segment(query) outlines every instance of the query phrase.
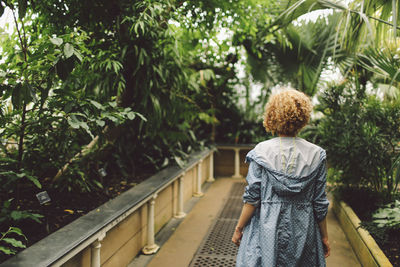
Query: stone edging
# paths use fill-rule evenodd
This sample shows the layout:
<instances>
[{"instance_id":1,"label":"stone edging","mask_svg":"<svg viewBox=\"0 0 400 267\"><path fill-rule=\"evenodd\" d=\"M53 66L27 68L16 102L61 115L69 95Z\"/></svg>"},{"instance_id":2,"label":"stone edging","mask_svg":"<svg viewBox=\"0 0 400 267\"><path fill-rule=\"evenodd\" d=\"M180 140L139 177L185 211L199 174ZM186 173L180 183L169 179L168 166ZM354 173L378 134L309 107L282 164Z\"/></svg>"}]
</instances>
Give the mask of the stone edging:
<instances>
[{"instance_id":1,"label":"stone edging","mask_svg":"<svg viewBox=\"0 0 400 267\"><path fill-rule=\"evenodd\" d=\"M344 202L334 198L332 202L333 202L333 210L341 225L343 230L346 235L358 258L362 266L392 267L393 266L383 252L379 247L369 232L364 229L360 226L361 221L351 208Z\"/></svg>"}]
</instances>

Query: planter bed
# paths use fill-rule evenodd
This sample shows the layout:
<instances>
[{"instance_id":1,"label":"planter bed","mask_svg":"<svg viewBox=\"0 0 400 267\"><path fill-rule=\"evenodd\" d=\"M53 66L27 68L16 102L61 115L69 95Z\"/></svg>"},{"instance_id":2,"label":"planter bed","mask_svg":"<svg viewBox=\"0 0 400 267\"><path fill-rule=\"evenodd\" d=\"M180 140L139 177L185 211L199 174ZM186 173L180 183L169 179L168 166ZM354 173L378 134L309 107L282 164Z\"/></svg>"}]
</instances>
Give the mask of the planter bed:
<instances>
[{"instance_id":1,"label":"planter bed","mask_svg":"<svg viewBox=\"0 0 400 267\"><path fill-rule=\"evenodd\" d=\"M203 151L192 154L183 169L176 166L169 167L153 175L141 183L95 209L41 240L0 265L1 266L61 266L113 266L126 266L145 245L152 245L151 237L154 233L159 231L172 216L179 215L180 201L188 201L195 193L199 194L199 186L211 177L212 171L213 149L207 149Z\"/></svg>"},{"instance_id":2,"label":"planter bed","mask_svg":"<svg viewBox=\"0 0 400 267\"><path fill-rule=\"evenodd\" d=\"M333 200L333 210L341 225L360 262L364 266L381 266L388 267L393 266L392 264L367 230L366 230L361 227L361 222L360 220L351 207L350 207L344 202L339 200L335 197Z\"/></svg>"},{"instance_id":3,"label":"planter bed","mask_svg":"<svg viewBox=\"0 0 400 267\"><path fill-rule=\"evenodd\" d=\"M104 182L103 186L107 188L108 194L96 192L91 193L69 192L59 192L55 189L47 189L51 187L47 185L51 180L47 180L42 183L43 189L39 189L31 187L25 188L18 203L22 210L29 210L44 216L41 224L28 220L23 221L12 225L22 229L28 240L26 244L28 248L35 243L87 213L135 186L150 177L154 172L147 171L131 177L127 177L122 179L117 177L111 177ZM37 201L35 194L46 189L51 199L51 202L43 206ZM4 254L0 254L0 263L11 257Z\"/></svg>"}]
</instances>

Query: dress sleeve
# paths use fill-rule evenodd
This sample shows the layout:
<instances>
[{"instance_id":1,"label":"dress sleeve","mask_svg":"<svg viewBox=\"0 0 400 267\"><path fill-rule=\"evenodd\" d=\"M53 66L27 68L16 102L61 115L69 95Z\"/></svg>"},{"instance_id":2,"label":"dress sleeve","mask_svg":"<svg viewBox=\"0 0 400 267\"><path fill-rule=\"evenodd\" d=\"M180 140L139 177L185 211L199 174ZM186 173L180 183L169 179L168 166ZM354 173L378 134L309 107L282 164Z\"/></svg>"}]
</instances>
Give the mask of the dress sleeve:
<instances>
[{"instance_id":1,"label":"dress sleeve","mask_svg":"<svg viewBox=\"0 0 400 267\"><path fill-rule=\"evenodd\" d=\"M317 221L318 222L322 221L326 216L328 211L329 201L328 201L325 189L326 187L326 159L322 159L324 160L320 163L318 174L317 178L316 176L316 181L314 190L313 207L315 217Z\"/></svg>"},{"instance_id":2,"label":"dress sleeve","mask_svg":"<svg viewBox=\"0 0 400 267\"><path fill-rule=\"evenodd\" d=\"M260 197L261 199L260 193L261 183L262 167L254 161L250 161L250 163L248 173L246 179L248 185L245 187L245 191L243 195L243 202L246 203L250 204L254 206L259 206L260 204Z\"/></svg>"}]
</instances>

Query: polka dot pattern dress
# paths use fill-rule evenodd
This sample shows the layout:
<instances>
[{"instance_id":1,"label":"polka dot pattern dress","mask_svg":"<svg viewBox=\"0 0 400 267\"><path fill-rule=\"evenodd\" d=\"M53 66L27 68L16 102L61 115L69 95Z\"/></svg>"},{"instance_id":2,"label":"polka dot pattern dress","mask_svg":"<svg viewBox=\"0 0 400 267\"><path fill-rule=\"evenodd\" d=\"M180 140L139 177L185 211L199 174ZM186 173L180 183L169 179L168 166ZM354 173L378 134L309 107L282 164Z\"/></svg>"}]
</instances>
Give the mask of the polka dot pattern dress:
<instances>
[{"instance_id":1,"label":"polka dot pattern dress","mask_svg":"<svg viewBox=\"0 0 400 267\"><path fill-rule=\"evenodd\" d=\"M257 207L252 218L244 229L243 235L237 257L236 267L271 267L275 266L300 267L309 267L326 266L318 222L324 219L327 213L329 202L325 194L326 176L326 154L323 149L300 138L281 140L276 138L261 143L248 153L246 160L250 164L248 174L246 179L248 184L243 195L243 201ZM294 166L287 166L292 161Z\"/></svg>"}]
</instances>

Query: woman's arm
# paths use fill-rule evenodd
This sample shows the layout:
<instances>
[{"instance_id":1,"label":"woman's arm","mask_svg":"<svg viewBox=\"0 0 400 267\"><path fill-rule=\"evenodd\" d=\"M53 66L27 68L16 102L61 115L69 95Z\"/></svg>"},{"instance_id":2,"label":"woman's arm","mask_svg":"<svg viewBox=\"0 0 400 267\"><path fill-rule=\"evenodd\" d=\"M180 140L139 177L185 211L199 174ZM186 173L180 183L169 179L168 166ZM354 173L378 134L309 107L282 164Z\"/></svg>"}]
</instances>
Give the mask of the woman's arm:
<instances>
[{"instance_id":1,"label":"woman's arm","mask_svg":"<svg viewBox=\"0 0 400 267\"><path fill-rule=\"evenodd\" d=\"M328 257L330 254L330 245L328 239L327 225L327 221L326 216L323 220L318 223L322 239L324 249L325 257Z\"/></svg>"},{"instance_id":2,"label":"woman's arm","mask_svg":"<svg viewBox=\"0 0 400 267\"><path fill-rule=\"evenodd\" d=\"M320 171L319 176L316 182L314 192L313 206L315 218L317 220L321 235L323 244L325 257L328 257L330 254L330 247L328 239L327 226L327 222L326 218L328 210L329 202L327 198L325 187L326 187L326 175L327 177L326 164L325 151L323 151L322 158L322 163Z\"/></svg>"},{"instance_id":3,"label":"woman's arm","mask_svg":"<svg viewBox=\"0 0 400 267\"><path fill-rule=\"evenodd\" d=\"M248 173L246 177L247 185L244 190L243 199L244 204L242 208L242 211L240 216L232 238L232 242L239 246L241 240L244 227L246 226L255 211L256 207L260 205L260 195L261 183L262 167L255 162L251 160L249 166Z\"/></svg>"},{"instance_id":4,"label":"woman's arm","mask_svg":"<svg viewBox=\"0 0 400 267\"><path fill-rule=\"evenodd\" d=\"M239 246L242 236L243 229L246 225L250 219L253 215L254 211L255 211L256 207L250 204L246 203L244 203L240 217L236 226L235 231L232 238L232 242Z\"/></svg>"}]
</instances>

